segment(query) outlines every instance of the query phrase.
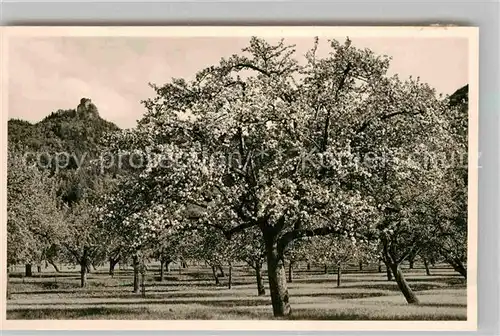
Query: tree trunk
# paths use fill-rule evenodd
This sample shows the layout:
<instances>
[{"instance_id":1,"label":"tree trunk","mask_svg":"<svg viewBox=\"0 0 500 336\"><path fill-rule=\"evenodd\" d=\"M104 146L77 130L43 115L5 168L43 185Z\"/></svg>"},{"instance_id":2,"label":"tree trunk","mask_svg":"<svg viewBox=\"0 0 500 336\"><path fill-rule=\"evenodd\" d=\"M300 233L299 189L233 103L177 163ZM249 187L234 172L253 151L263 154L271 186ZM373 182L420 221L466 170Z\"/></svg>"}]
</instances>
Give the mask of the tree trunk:
<instances>
[{"instance_id":1,"label":"tree trunk","mask_svg":"<svg viewBox=\"0 0 500 336\"><path fill-rule=\"evenodd\" d=\"M53 266L54 270L58 273L60 273L60 270L56 264L51 258L49 261L48 259L48 263L49 263Z\"/></svg>"},{"instance_id":2,"label":"tree trunk","mask_svg":"<svg viewBox=\"0 0 500 336\"><path fill-rule=\"evenodd\" d=\"M87 269L85 265L81 265L80 274L80 287L83 288L87 286Z\"/></svg>"},{"instance_id":3,"label":"tree trunk","mask_svg":"<svg viewBox=\"0 0 500 336\"><path fill-rule=\"evenodd\" d=\"M467 271L461 260L460 260L456 258L452 259L448 258L447 261L454 269L457 272L461 275L466 279L467 277Z\"/></svg>"},{"instance_id":4,"label":"tree trunk","mask_svg":"<svg viewBox=\"0 0 500 336\"><path fill-rule=\"evenodd\" d=\"M223 269L221 265L218 265L217 268L218 268L220 272L220 276L223 277L225 277L225 274Z\"/></svg>"},{"instance_id":5,"label":"tree trunk","mask_svg":"<svg viewBox=\"0 0 500 336\"><path fill-rule=\"evenodd\" d=\"M423 258L423 261L426 272L426 275L430 276L431 274L428 262L426 258Z\"/></svg>"},{"instance_id":6,"label":"tree trunk","mask_svg":"<svg viewBox=\"0 0 500 336\"><path fill-rule=\"evenodd\" d=\"M164 267L165 261L162 257L160 260L160 277L159 281L162 282L164 279Z\"/></svg>"},{"instance_id":7,"label":"tree trunk","mask_svg":"<svg viewBox=\"0 0 500 336\"><path fill-rule=\"evenodd\" d=\"M308 261L307 266L307 270L310 271L311 269L311 265Z\"/></svg>"},{"instance_id":8,"label":"tree trunk","mask_svg":"<svg viewBox=\"0 0 500 336\"><path fill-rule=\"evenodd\" d=\"M187 263L184 261L182 261L182 268L187 268Z\"/></svg>"},{"instance_id":9,"label":"tree trunk","mask_svg":"<svg viewBox=\"0 0 500 336\"><path fill-rule=\"evenodd\" d=\"M7 266L7 271L6 288L6 298L7 300L11 299L12 295L11 293L10 280L10 266Z\"/></svg>"},{"instance_id":10,"label":"tree trunk","mask_svg":"<svg viewBox=\"0 0 500 336\"><path fill-rule=\"evenodd\" d=\"M216 286L217 285L221 284L220 283L219 278L217 272L216 266L212 266L212 271L214 278Z\"/></svg>"},{"instance_id":11,"label":"tree trunk","mask_svg":"<svg viewBox=\"0 0 500 336\"><path fill-rule=\"evenodd\" d=\"M380 259L379 258L378 265L378 273L381 273L382 271L382 263Z\"/></svg>"},{"instance_id":12,"label":"tree trunk","mask_svg":"<svg viewBox=\"0 0 500 336\"><path fill-rule=\"evenodd\" d=\"M362 271L363 271L363 262L361 261L359 261L359 270Z\"/></svg>"},{"instance_id":13,"label":"tree trunk","mask_svg":"<svg viewBox=\"0 0 500 336\"><path fill-rule=\"evenodd\" d=\"M289 302L289 297L286 280L286 274L282 256L278 255L277 245L275 236L264 231L264 237L266 244L267 259L269 288L270 288L274 317L283 317L291 314L291 308Z\"/></svg>"},{"instance_id":14,"label":"tree trunk","mask_svg":"<svg viewBox=\"0 0 500 336\"><path fill-rule=\"evenodd\" d=\"M337 287L340 287L341 285L341 280L342 270L341 265L338 265L337 270Z\"/></svg>"},{"instance_id":15,"label":"tree trunk","mask_svg":"<svg viewBox=\"0 0 500 336\"><path fill-rule=\"evenodd\" d=\"M139 256L135 255L133 257L133 270L134 274L133 287L133 292L135 293L139 293L140 290L139 285L139 264L138 257Z\"/></svg>"},{"instance_id":16,"label":"tree trunk","mask_svg":"<svg viewBox=\"0 0 500 336\"><path fill-rule=\"evenodd\" d=\"M86 247L84 247L83 254L83 255L80 262L80 284L81 288L83 288L87 286L87 282L88 264L88 251Z\"/></svg>"},{"instance_id":17,"label":"tree trunk","mask_svg":"<svg viewBox=\"0 0 500 336\"><path fill-rule=\"evenodd\" d=\"M290 261L289 263L288 272L288 282L293 282L293 262Z\"/></svg>"},{"instance_id":18,"label":"tree trunk","mask_svg":"<svg viewBox=\"0 0 500 336\"><path fill-rule=\"evenodd\" d=\"M413 257L409 259L409 267L410 269L414 269L414 259Z\"/></svg>"},{"instance_id":19,"label":"tree trunk","mask_svg":"<svg viewBox=\"0 0 500 336\"><path fill-rule=\"evenodd\" d=\"M385 260L383 260L384 264L385 264L386 270L387 281L392 281L392 272L390 267L387 261Z\"/></svg>"},{"instance_id":20,"label":"tree trunk","mask_svg":"<svg viewBox=\"0 0 500 336\"><path fill-rule=\"evenodd\" d=\"M146 296L146 291L145 280L146 274L145 270L142 270L141 275L141 293L143 298L147 297Z\"/></svg>"},{"instance_id":21,"label":"tree trunk","mask_svg":"<svg viewBox=\"0 0 500 336\"><path fill-rule=\"evenodd\" d=\"M324 274L328 274L328 266L326 263L324 266Z\"/></svg>"},{"instance_id":22,"label":"tree trunk","mask_svg":"<svg viewBox=\"0 0 500 336\"><path fill-rule=\"evenodd\" d=\"M393 271L394 276L399 288L403 294L408 304L419 304L419 301L407 282L404 276L399 264L392 264L391 267L392 273Z\"/></svg>"},{"instance_id":23,"label":"tree trunk","mask_svg":"<svg viewBox=\"0 0 500 336\"><path fill-rule=\"evenodd\" d=\"M171 271L171 263L172 261L170 260L166 260L165 263L165 269L167 273L170 273Z\"/></svg>"},{"instance_id":24,"label":"tree trunk","mask_svg":"<svg viewBox=\"0 0 500 336\"><path fill-rule=\"evenodd\" d=\"M116 263L117 265L120 259L119 257L117 258L109 258L109 275L114 275L114 270L116 265Z\"/></svg>"},{"instance_id":25,"label":"tree trunk","mask_svg":"<svg viewBox=\"0 0 500 336\"><path fill-rule=\"evenodd\" d=\"M41 265L37 265L37 272L40 273L42 272L42 268Z\"/></svg>"},{"instance_id":26,"label":"tree trunk","mask_svg":"<svg viewBox=\"0 0 500 336\"><path fill-rule=\"evenodd\" d=\"M228 288L231 289L232 287L232 265L233 264L229 263L228 278Z\"/></svg>"},{"instance_id":27,"label":"tree trunk","mask_svg":"<svg viewBox=\"0 0 500 336\"><path fill-rule=\"evenodd\" d=\"M110 258L109 271L109 276L110 274L113 278L114 274L114 270L115 266L111 260Z\"/></svg>"},{"instance_id":28,"label":"tree trunk","mask_svg":"<svg viewBox=\"0 0 500 336\"><path fill-rule=\"evenodd\" d=\"M264 285L261 270L261 266L263 265L257 264L256 265L256 269L255 267L257 284L258 294L260 296L265 295L265 289Z\"/></svg>"},{"instance_id":29,"label":"tree trunk","mask_svg":"<svg viewBox=\"0 0 500 336\"><path fill-rule=\"evenodd\" d=\"M25 264L25 277L32 277L32 264Z\"/></svg>"}]
</instances>

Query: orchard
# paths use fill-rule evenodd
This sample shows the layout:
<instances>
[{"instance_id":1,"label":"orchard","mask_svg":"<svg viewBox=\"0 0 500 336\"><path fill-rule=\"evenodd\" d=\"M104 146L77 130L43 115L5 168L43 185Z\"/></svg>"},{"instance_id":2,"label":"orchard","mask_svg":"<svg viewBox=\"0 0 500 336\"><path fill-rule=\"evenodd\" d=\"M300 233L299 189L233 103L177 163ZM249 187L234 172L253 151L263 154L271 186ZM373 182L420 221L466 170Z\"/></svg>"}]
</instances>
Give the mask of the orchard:
<instances>
[{"instance_id":1,"label":"orchard","mask_svg":"<svg viewBox=\"0 0 500 336\"><path fill-rule=\"evenodd\" d=\"M197 72L191 79L175 78L163 84L149 84L156 94L143 102L145 113L133 129L103 131L92 153L105 153L112 163L102 164L103 155L92 154L89 166L53 172L23 161L23 146L9 148L8 191L8 250L9 290L8 315L19 316L24 286L37 286L43 283L31 269L31 265L55 264L59 268L43 270L70 292L70 288L89 297L112 286L108 299L130 294L142 301L161 294L167 306L173 286L192 286L193 290L218 289L217 294L236 298L240 290L268 308L256 317L247 312L244 318L321 318L325 312L304 313L301 300L294 301L294 294L310 293L317 280L328 278L324 292L341 294L358 282L367 297L376 297L375 288L365 277L385 286L411 310L407 318L428 319L434 314L424 309L431 292L420 295L420 282L438 284L427 289L464 291L467 272L467 88L445 98L419 79L388 75L391 58L355 47L351 39L320 41L328 44L329 52L319 54L320 39L313 40L307 55L301 55L283 40L273 45L260 38L252 38L245 49ZM353 318L382 319L375 310ZM323 311L334 311L329 319L342 319L333 306ZM339 299L324 297L319 301L328 303ZM460 319L466 308L450 318ZM65 282L73 274L79 282ZM156 317L168 319L168 312ZM166 291L155 291L162 284Z\"/></svg>"}]
</instances>

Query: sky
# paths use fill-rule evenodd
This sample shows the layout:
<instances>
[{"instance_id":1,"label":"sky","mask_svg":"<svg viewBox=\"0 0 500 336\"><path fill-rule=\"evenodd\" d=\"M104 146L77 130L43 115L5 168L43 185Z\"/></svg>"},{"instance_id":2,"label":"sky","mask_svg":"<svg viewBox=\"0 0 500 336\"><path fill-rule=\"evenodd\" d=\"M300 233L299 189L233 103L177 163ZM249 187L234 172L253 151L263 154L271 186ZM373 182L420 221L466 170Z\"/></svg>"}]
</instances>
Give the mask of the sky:
<instances>
[{"instance_id":1,"label":"sky","mask_svg":"<svg viewBox=\"0 0 500 336\"><path fill-rule=\"evenodd\" d=\"M154 91L148 86L149 82L161 85L170 81L172 77L192 78L196 72L208 66L218 63L221 57L229 57L247 46L249 39L244 37L80 37L17 37L9 40L8 59L9 78L8 87L8 117L37 122L53 111L75 108L82 97L90 98L97 107L102 118L115 123L122 128L133 127L145 110L140 101L154 96ZM422 81L428 83L440 93L449 94L468 83L468 42L466 38L434 37L403 37L363 38L351 38L354 46L361 48L368 48L379 54L392 56L389 74L397 74L402 78L419 76ZM287 44L296 44L297 56L301 57L313 46L313 38L285 38ZM320 53L326 53L328 49L326 39L320 39ZM346 36L331 36L343 42Z\"/></svg>"}]
</instances>

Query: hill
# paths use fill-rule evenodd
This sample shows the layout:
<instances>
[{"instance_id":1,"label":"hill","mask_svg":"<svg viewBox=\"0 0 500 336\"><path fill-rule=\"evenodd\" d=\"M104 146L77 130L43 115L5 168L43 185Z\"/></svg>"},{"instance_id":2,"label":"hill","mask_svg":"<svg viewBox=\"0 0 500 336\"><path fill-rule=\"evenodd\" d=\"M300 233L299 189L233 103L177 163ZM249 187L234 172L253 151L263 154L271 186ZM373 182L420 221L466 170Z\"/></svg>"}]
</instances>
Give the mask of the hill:
<instances>
[{"instance_id":1,"label":"hill","mask_svg":"<svg viewBox=\"0 0 500 336\"><path fill-rule=\"evenodd\" d=\"M39 122L34 124L20 119L12 119L8 121L8 141L9 151L24 155L29 159L36 159L39 168L44 169L48 168L52 175L57 174L58 188L57 194L65 203L70 204L81 199L87 190L93 189L97 181L96 176L99 172L94 169L87 169L89 161L100 157L100 143L104 135L109 132L119 131L119 127L112 123L101 118L95 105L88 98L82 98L77 109L61 110L52 113ZM62 159L58 157L57 153L65 153L66 157ZM75 169L83 166L84 169Z\"/></svg>"},{"instance_id":2,"label":"hill","mask_svg":"<svg viewBox=\"0 0 500 336\"><path fill-rule=\"evenodd\" d=\"M39 122L34 124L18 119L12 119L8 121L8 142L11 149L23 151L53 153L64 152L79 156L85 153L91 157L96 155L100 140L105 133L119 130L118 126L111 122L105 120L99 116L96 106L92 104L90 99L82 98L77 109L61 110L52 113Z\"/></svg>"}]
</instances>

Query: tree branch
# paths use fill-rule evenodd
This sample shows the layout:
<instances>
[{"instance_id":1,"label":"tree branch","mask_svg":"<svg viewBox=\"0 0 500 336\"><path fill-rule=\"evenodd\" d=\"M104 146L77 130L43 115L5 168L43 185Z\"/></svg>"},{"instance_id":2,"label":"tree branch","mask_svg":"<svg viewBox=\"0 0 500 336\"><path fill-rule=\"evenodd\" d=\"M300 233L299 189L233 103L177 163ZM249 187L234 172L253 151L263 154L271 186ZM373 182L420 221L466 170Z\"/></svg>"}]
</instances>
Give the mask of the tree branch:
<instances>
[{"instance_id":1,"label":"tree branch","mask_svg":"<svg viewBox=\"0 0 500 336\"><path fill-rule=\"evenodd\" d=\"M81 262L81 258L79 254L74 249L70 247L70 245L65 242L61 242L61 244L65 246L65 247L75 258L77 263L79 263Z\"/></svg>"},{"instance_id":2,"label":"tree branch","mask_svg":"<svg viewBox=\"0 0 500 336\"><path fill-rule=\"evenodd\" d=\"M287 70L290 68L286 68L280 71L268 71L261 68L253 64L249 63L238 63L233 66L235 68L248 68L254 70L267 76L270 77L272 74L281 75Z\"/></svg>"},{"instance_id":3,"label":"tree branch","mask_svg":"<svg viewBox=\"0 0 500 336\"><path fill-rule=\"evenodd\" d=\"M397 258L397 262L398 264L402 262L412 254L415 248L415 245L412 245L406 253L402 255L398 260Z\"/></svg>"},{"instance_id":4,"label":"tree branch","mask_svg":"<svg viewBox=\"0 0 500 336\"><path fill-rule=\"evenodd\" d=\"M284 250L285 250L289 243L296 239L306 237L323 236L331 234L340 234L343 232L337 228L329 227L320 227L322 228L310 229L303 229L295 230L288 232L281 237L278 241L278 245L277 247L279 255L283 255Z\"/></svg>"},{"instance_id":5,"label":"tree branch","mask_svg":"<svg viewBox=\"0 0 500 336\"><path fill-rule=\"evenodd\" d=\"M229 239L236 233L238 233L244 231L244 230L257 225L257 222L253 221L248 221L244 223L232 228L229 230L224 231L225 236Z\"/></svg>"},{"instance_id":6,"label":"tree branch","mask_svg":"<svg viewBox=\"0 0 500 336\"><path fill-rule=\"evenodd\" d=\"M351 68L351 64L350 61L347 65L346 69L344 70L343 75L335 93L334 102L336 105L338 98L338 96L343 87L348 74ZM326 149L328 142L328 131L330 123L331 114L331 110L329 110L327 116L323 133L322 152L326 151Z\"/></svg>"},{"instance_id":7,"label":"tree branch","mask_svg":"<svg viewBox=\"0 0 500 336\"><path fill-rule=\"evenodd\" d=\"M269 77L271 76L271 72L269 72L254 65L250 63L238 63L234 65L234 68L249 68L256 71L261 73ZM274 72L272 73L276 73L278 72Z\"/></svg>"},{"instance_id":8,"label":"tree branch","mask_svg":"<svg viewBox=\"0 0 500 336\"><path fill-rule=\"evenodd\" d=\"M417 111L419 112L402 111L389 113L378 117L378 119L382 120L386 120L394 117L400 115L409 115L413 116L417 115L422 114L425 112L421 110ZM364 121L362 125L356 130L357 135L358 134L364 131L377 117L369 119L368 119Z\"/></svg>"}]
</instances>

